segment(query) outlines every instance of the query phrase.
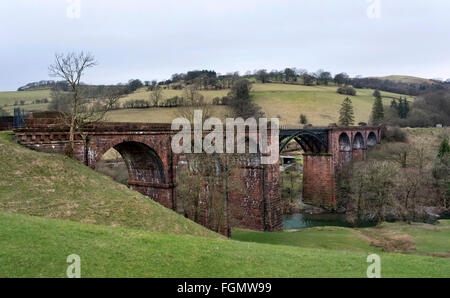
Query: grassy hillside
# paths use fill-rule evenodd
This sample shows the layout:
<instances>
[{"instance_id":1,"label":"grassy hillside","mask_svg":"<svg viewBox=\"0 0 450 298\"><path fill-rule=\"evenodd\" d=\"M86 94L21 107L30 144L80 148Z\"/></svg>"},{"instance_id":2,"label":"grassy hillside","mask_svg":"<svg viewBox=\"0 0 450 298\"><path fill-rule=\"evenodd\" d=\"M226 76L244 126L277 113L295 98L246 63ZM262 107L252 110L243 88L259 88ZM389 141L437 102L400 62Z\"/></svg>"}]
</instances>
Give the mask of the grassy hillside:
<instances>
[{"instance_id":1,"label":"grassy hillside","mask_svg":"<svg viewBox=\"0 0 450 298\"><path fill-rule=\"evenodd\" d=\"M299 125L299 118L300 114L305 114L309 122L314 125L320 126L338 122L340 105L346 96L336 93L337 86L309 86L293 85L271 84L255 84L253 90L254 100L265 112L269 117L274 117L281 116L280 125ZM353 103L355 118L355 124L361 121L368 122L374 100L372 95L374 90L368 89L357 89L357 95L350 97ZM387 92L381 92L382 96L393 96L398 97L401 95ZM388 105L392 99L387 98L383 100L384 104Z\"/></svg>"},{"instance_id":2,"label":"grassy hillside","mask_svg":"<svg viewBox=\"0 0 450 298\"><path fill-rule=\"evenodd\" d=\"M66 257L71 254L78 254L81 259L81 277L87 277L366 277L367 254L353 251L344 251L242 242L223 239L212 239L196 237L155 233L139 230L134 230L19 215L0 213L0 245L2 249L0 257L0 277L64 277L67 269ZM450 270L450 259L421 256L379 253L381 258L381 277L447 277Z\"/></svg>"},{"instance_id":3,"label":"grassy hillside","mask_svg":"<svg viewBox=\"0 0 450 298\"><path fill-rule=\"evenodd\" d=\"M7 132L1 132L0 137L0 171L2 175L0 182L0 211L55 218L97 224L179 234L188 234L209 237L221 237L214 233L162 206L137 192L130 190L124 185L115 182L110 178L94 171L78 162L59 154L46 154L33 151L12 142L11 137Z\"/></svg>"},{"instance_id":4,"label":"grassy hillside","mask_svg":"<svg viewBox=\"0 0 450 298\"><path fill-rule=\"evenodd\" d=\"M1 107L12 115L13 115L14 105L15 101L20 102L21 100L25 101L25 105L20 105L16 107L23 109L27 112L34 110L46 110L48 105L49 104L32 104L33 100L39 99L41 100L46 98L50 100L50 90L37 90L33 91L12 91L0 92L0 107Z\"/></svg>"},{"instance_id":5,"label":"grassy hillside","mask_svg":"<svg viewBox=\"0 0 450 298\"><path fill-rule=\"evenodd\" d=\"M390 80L396 82L404 83L423 84L430 85L434 83L431 80L423 78L411 76L399 75L389 75L391 76L376 77L376 78L384 80Z\"/></svg>"},{"instance_id":6,"label":"grassy hillside","mask_svg":"<svg viewBox=\"0 0 450 298\"><path fill-rule=\"evenodd\" d=\"M252 100L260 106L268 117L281 117L280 125L299 125L299 114L305 114L311 124L321 126L337 122L341 103L346 96L336 93L337 86L310 86L283 84L266 84L254 83L252 90ZM179 108L151 108L147 109L126 109L113 111L107 114L107 121L134 122L162 122L169 123L179 115ZM351 97L354 107L356 124L361 121L368 122L374 99L372 95L373 89L357 89L357 95ZM39 91L5 92L0 92L0 106L4 103L11 104L4 108L12 114L14 100L24 99L29 104L34 99L48 96L48 89ZM138 99L149 100L151 92L145 88L141 88L133 93L121 98L121 102ZM227 106L211 106L211 115L223 119L232 114ZM201 92L207 102L212 102L212 98L225 96L230 90L206 91ZM28 104L21 107L26 111L39 110L45 110L48 105L44 104L36 105ZM184 90L163 90L163 98L183 95ZM391 101L390 97L399 97L404 95L386 92L382 92L382 96L386 96L384 102L387 106Z\"/></svg>"},{"instance_id":7,"label":"grassy hillside","mask_svg":"<svg viewBox=\"0 0 450 298\"><path fill-rule=\"evenodd\" d=\"M420 223L413 223L411 226L404 223L383 223L382 225L372 228L367 228L355 229L340 227L316 227L303 230L290 232L286 231L273 233L263 233L245 230L234 230L232 235L235 240L282 245L286 245L298 247L318 248L371 253L369 252L374 252L378 253L382 251L424 255L432 255L437 256L450 257L450 220L440 220L438 223L433 225Z\"/></svg>"},{"instance_id":8,"label":"grassy hillside","mask_svg":"<svg viewBox=\"0 0 450 298\"><path fill-rule=\"evenodd\" d=\"M338 121L339 110L342 102L346 96L336 93L337 86L311 86L280 84L257 84L252 85L252 100L261 107L268 117L281 117L280 122L281 125L299 125L299 118L300 114L305 114L311 124L319 126L327 125ZM113 111L108 114L108 121L170 122L178 115L178 108L163 109L165 108L151 108L149 109L127 110L121 110ZM357 89L357 95L351 97L354 107L356 124L361 121L368 122L374 100L372 95L374 90L368 89ZM212 106L211 111L214 116L221 118L231 114L227 107L221 106ZM139 90L123 100L132 98L137 99L148 99L150 95L144 88ZM217 96L222 96L226 94L226 90L219 91L201 91L208 101ZM182 95L182 90L164 90L165 97L169 96ZM381 92L382 96L393 97L405 96L387 92ZM390 104L391 98L386 98L383 100L386 105Z\"/></svg>"}]
</instances>

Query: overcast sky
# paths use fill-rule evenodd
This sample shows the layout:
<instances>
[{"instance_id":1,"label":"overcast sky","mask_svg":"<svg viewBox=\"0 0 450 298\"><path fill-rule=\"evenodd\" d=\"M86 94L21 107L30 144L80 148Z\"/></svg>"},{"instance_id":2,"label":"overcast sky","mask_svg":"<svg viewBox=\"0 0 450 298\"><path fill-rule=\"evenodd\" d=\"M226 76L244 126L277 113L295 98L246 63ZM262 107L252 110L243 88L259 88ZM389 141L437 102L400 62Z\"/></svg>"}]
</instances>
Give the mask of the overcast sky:
<instances>
[{"instance_id":1,"label":"overcast sky","mask_svg":"<svg viewBox=\"0 0 450 298\"><path fill-rule=\"evenodd\" d=\"M103 84L125 82L132 78L146 80L170 78L171 74L196 69L212 69L222 73L234 71L244 72L264 68L268 70L295 67L315 71L321 68L335 73L344 71L351 75L374 76L396 74L419 76L429 78L450 78L450 1L446 0L223 0L152 0L148 1L130 0L123 1L113 0L0 0L0 90L14 90L28 82L49 79L47 67L53 61L55 52L61 52L85 50L94 54L99 64L87 73L84 82Z\"/></svg>"}]
</instances>

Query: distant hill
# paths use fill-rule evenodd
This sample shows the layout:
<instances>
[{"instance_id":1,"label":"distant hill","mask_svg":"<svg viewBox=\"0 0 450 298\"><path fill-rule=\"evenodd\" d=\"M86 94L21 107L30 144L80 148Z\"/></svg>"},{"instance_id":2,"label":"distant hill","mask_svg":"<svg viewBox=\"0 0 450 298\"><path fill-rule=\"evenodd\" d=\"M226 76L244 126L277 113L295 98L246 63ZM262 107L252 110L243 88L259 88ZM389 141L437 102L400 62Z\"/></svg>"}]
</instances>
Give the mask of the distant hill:
<instances>
[{"instance_id":1,"label":"distant hill","mask_svg":"<svg viewBox=\"0 0 450 298\"><path fill-rule=\"evenodd\" d=\"M374 78L385 80L388 80L400 83L417 84L422 84L431 85L436 82L432 80L418 77L401 75L389 75L391 76L373 77Z\"/></svg>"}]
</instances>

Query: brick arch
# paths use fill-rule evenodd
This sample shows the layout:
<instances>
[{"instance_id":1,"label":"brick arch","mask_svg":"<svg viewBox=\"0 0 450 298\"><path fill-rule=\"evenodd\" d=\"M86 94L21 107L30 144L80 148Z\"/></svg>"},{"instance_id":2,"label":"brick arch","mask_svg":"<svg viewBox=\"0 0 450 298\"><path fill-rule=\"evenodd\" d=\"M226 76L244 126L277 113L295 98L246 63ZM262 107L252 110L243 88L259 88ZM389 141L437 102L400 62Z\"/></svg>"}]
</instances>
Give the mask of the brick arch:
<instances>
[{"instance_id":1,"label":"brick arch","mask_svg":"<svg viewBox=\"0 0 450 298\"><path fill-rule=\"evenodd\" d=\"M113 148L119 152L124 160L128 170L130 180L137 181L159 184L165 184L167 180L162 161L154 149L143 143L131 141L125 141L114 146Z\"/></svg>"},{"instance_id":2,"label":"brick arch","mask_svg":"<svg viewBox=\"0 0 450 298\"><path fill-rule=\"evenodd\" d=\"M364 149L365 147L365 143L364 138L361 132L357 132L354 137L353 140L353 149Z\"/></svg>"},{"instance_id":3,"label":"brick arch","mask_svg":"<svg viewBox=\"0 0 450 298\"><path fill-rule=\"evenodd\" d=\"M164 159L165 153L161 148L162 147L159 140L153 140L150 138L133 136L111 137L111 138L103 136L92 135L89 140L88 145L88 164L91 168L95 169L97 164L106 152L113 148L117 150L116 147L123 143L129 142L132 143L139 143L144 145L153 150L158 157L162 160ZM167 177L168 168L163 162L163 167Z\"/></svg>"},{"instance_id":4,"label":"brick arch","mask_svg":"<svg viewBox=\"0 0 450 298\"><path fill-rule=\"evenodd\" d=\"M378 144L378 139L377 135L374 131L370 131L368 134L367 138L366 143L368 146L376 146L374 145Z\"/></svg>"},{"instance_id":5,"label":"brick arch","mask_svg":"<svg viewBox=\"0 0 450 298\"><path fill-rule=\"evenodd\" d=\"M116 149L122 156L125 161L129 174L129 178L127 182L130 188L150 197L154 200L171 209L177 208L174 200L175 194L175 169L173 168L174 158L170 149L170 136L167 134L156 134L152 135L146 134L126 134L122 135L114 134L109 135L101 134L92 134L89 139L87 151L87 156L88 164L91 168L95 169L98 162L105 153L112 148Z\"/></svg>"},{"instance_id":6,"label":"brick arch","mask_svg":"<svg viewBox=\"0 0 450 298\"><path fill-rule=\"evenodd\" d=\"M339 150L342 151L351 151L352 148L350 139L347 133L346 132L342 132L339 136Z\"/></svg>"}]
</instances>

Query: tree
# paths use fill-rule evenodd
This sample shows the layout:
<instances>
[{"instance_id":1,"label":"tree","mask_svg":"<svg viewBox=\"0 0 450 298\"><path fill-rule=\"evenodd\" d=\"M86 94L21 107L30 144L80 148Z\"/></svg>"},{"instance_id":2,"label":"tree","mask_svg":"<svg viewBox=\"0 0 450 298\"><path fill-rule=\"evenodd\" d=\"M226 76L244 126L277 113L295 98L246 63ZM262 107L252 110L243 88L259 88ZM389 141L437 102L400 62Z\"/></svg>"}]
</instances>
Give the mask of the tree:
<instances>
[{"instance_id":1,"label":"tree","mask_svg":"<svg viewBox=\"0 0 450 298\"><path fill-rule=\"evenodd\" d=\"M375 90L373 93L373 96L378 99L379 97L381 100L381 94L379 90Z\"/></svg>"},{"instance_id":2,"label":"tree","mask_svg":"<svg viewBox=\"0 0 450 298\"><path fill-rule=\"evenodd\" d=\"M329 81L333 80L332 79L332 76L330 72L325 72L325 71L320 73L319 79L324 85L328 85Z\"/></svg>"},{"instance_id":3,"label":"tree","mask_svg":"<svg viewBox=\"0 0 450 298\"><path fill-rule=\"evenodd\" d=\"M185 87L182 105L179 110L179 116L188 119L192 124L194 118L195 110L202 110L203 115L204 119L210 118L210 105L205 102L203 97L198 90L198 86L196 84L192 84Z\"/></svg>"},{"instance_id":4,"label":"tree","mask_svg":"<svg viewBox=\"0 0 450 298\"><path fill-rule=\"evenodd\" d=\"M295 71L294 70L290 68L286 68L284 71L285 76L286 80L287 81L291 80L291 79L295 81L296 81L297 76L296 75Z\"/></svg>"},{"instance_id":5,"label":"tree","mask_svg":"<svg viewBox=\"0 0 450 298\"><path fill-rule=\"evenodd\" d=\"M433 178L435 179L437 188L440 193L440 195L443 199L443 206L447 209L450 205L450 147L448 137L444 137L441 142L432 172Z\"/></svg>"},{"instance_id":6,"label":"tree","mask_svg":"<svg viewBox=\"0 0 450 298\"><path fill-rule=\"evenodd\" d=\"M269 76L269 75L265 69L260 69L262 70L257 71L256 76L256 78L262 82L263 84L268 82Z\"/></svg>"},{"instance_id":7,"label":"tree","mask_svg":"<svg viewBox=\"0 0 450 298\"><path fill-rule=\"evenodd\" d=\"M370 219L376 220L380 224L384 219L389 210L388 207L395 205L396 198L393 194L393 190L394 186L393 179L396 175L399 169L394 165L387 161L370 161L357 163L354 165L353 179L350 179L351 196L351 200L356 217L356 222L360 222L364 213Z\"/></svg>"},{"instance_id":8,"label":"tree","mask_svg":"<svg viewBox=\"0 0 450 298\"><path fill-rule=\"evenodd\" d=\"M245 119L252 117L259 118L263 116L263 112L262 112L260 107L252 102L251 103L250 96L251 84L247 79L242 79L234 83L228 95L231 98L230 103L235 115L235 117L241 117Z\"/></svg>"},{"instance_id":9,"label":"tree","mask_svg":"<svg viewBox=\"0 0 450 298\"><path fill-rule=\"evenodd\" d=\"M349 86L342 86L337 89L337 93L347 95L354 96L356 95L356 91L353 87Z\"/></svg>"},{"instance_id":10,"label":"tree","mask_svg":"<svg viewBox=\"0 0 450 298\"><path fill-rule=\"evenodd\" d=\"M313 85L314 81L314 76L311 75L306 72L301 75L301 76L304 85L309 86Z\"/></svg>"},{"instance_id":11,"label":"tree","mask_svg":"<svg viewBox=\"0 0 450 298\"><path fill-rule=\"evenodd\" d=\"M150 99L152 103L153 107L157 107L162 98L162 90L161 86L156 83L156 81L154 81L155 83L154 85L152 81L152 90L150 95Z\"/></svg>"},{"instance_id":12,"label":"tree","mask_svg":"<svg viewBox=\"0 0 450 298\"><path fill-rule=\"evenodd\" d=\"M343 126L349 126L354 124L354 114L353 109L352 102L349 97L346 97L342 103L340 111L339 124Z\"/></svg>"},{"instance_id":13,"label":"tree","mask_svg":"<svg viewBox=\"0 0 450 298\"><path fill-rule=\"evenodd\" d=\"M344 85L348 83L349 77L346 73L338 73L340 74L336 74L334 78L334 82L338 85Z\"/></svg>"},{"instance_id":14,"label":"tree","mask_svg":"<svg viewBox=\"0 0 450 298\"><path fill-rule=\"evenodd\" d=\"M372 110L371 120L372 124L377 125L381 124L384 120L384 110L382 102L381 96L378 97L377 96L373 105Z\"/></svg>"},{"instance_id":15,"label":"tree","mask_svg":"<svg viewBox=\"0 0 450 298\"><path fill-rule=\"evenodd\" d=\"M302 114L300 116L300 123L303 124L307 124L308 120L307 122L307 118L306 115Z\"/></svg>"},{"instance_id":16,"label":"tree","mask_svg":"<svg viewBox=\"0 0 450 298\"><path fill-rule=\"evenodd\" d=\"M403 119L407 118L410 108L409 109L409 104L406 98L404 99L400 98L397 107L397 111L399 116Z\"/></svg>"},{"instance_id":17,"label":"tree","mask_svg":"<svg viewBox=\"0 0 450 298\"><path fill-rule=\"evenodd\" d=\"M96 105L96 110L92 106L91 101L82 97L81 90L81 79L87 69L94 67L97 64L93 55L84 52L76 53L71 53L65 54L56 54L54 63L49 66L49 76L58 77L66 81L70 88L71 99L69 112L63 113L63 119L69 127L69 145L66 151L67 155L73 156L74 142L74 138L75 132L87 124L101 121L109 110L115 105L118 99L118 93L111 89L107 96L107 100L100 105Z\"/></svg>"},{"instance_id":18,"label":"tree","mask_svg":"<svg viewBox=\"0 0 450 298\"><path fill-rule=\"evenodd\" d=\"M441 160L444 160L449 154L450 156L450 146L448 137L443 137L439 148L437 157Z\"/></svg>"}]
</instances>

